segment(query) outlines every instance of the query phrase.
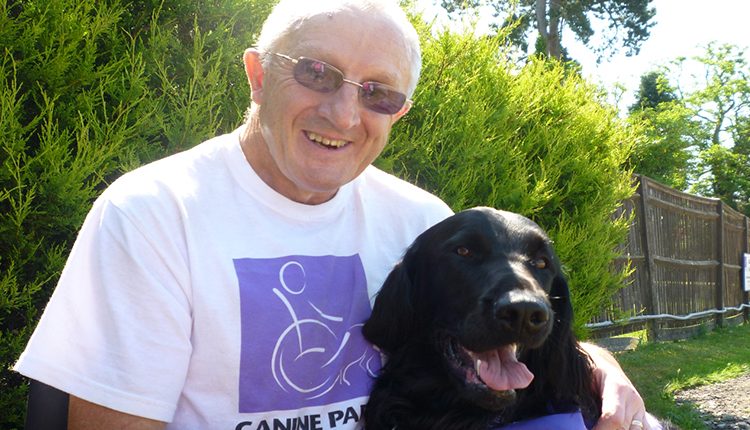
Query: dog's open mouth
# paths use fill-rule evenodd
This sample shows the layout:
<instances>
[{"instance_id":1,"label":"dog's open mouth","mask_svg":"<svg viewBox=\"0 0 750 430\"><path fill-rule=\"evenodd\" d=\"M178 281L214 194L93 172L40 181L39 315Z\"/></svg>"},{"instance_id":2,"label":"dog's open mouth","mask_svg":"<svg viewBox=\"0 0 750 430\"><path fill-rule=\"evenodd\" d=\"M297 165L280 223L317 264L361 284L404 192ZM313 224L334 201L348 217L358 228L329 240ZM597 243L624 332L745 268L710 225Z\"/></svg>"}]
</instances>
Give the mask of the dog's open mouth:
<instances>
[{"instance_id":1,"label":"dog's open mouth","mask_svg":"<svg viewBox=\"0 0 750 430\"><path fill-rule=\"evenodd\" d=\"M515 390L526 388L531 382L534 376L523 363L519 361L517 356L518 348L517 344L510 344L483 352L473 352L463 346L456 339L452 339L447 344L448 360L459 375L463 375L467 384L486 388L498 396L505 397L513 394Z\"/></svg>"}]
</instances>

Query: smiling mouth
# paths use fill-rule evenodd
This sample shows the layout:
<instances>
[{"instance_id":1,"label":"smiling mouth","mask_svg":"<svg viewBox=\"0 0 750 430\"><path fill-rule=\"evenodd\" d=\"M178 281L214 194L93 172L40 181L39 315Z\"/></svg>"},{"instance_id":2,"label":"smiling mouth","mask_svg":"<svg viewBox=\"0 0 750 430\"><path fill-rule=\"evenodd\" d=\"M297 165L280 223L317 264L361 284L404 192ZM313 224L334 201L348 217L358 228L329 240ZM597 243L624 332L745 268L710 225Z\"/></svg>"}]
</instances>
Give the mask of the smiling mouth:
<instances>
[{"instance_id":1,"label":"smiling mouth","mask_svg":"<svg viewBox=\"0 0 750 430\"><path fill-rule=\"evenodd\" d=\"M330 149L339 149L351 142L345 140L331 139L322 136L316 133L308 131L305 131L305 135L309 140L314 142L325 148Z\"/></svg>"}]
</instances>

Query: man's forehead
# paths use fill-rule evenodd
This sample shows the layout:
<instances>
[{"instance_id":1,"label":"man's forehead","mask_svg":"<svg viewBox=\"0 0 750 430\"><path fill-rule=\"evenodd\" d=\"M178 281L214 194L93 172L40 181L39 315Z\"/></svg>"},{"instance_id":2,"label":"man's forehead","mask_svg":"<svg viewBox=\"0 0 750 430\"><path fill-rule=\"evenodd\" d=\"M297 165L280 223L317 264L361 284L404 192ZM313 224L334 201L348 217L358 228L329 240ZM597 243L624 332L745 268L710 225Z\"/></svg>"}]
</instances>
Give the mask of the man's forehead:
<instances>
[{"instance_id":1,"label":"man's forehead","mask_svg":"<svg viewBox=\"0 0 750 430\"><path fill-rule=\"evenodd\" d=\"M286 54L294 57L301 56L311 57L329 62L346 72L346 68L355 63L366 67L377 76L367 76L366 79L377 79L383 82L399 82L410 69L406 43L400 29L389 17L364 11L343 10L330 14L320 14L307 19L296 28L281 45L285 46ZM360 35L360 37L352 37L352 33Z\"/></svg>"},{"instance_id":2,"label":"man's forehead","mask_svg":"<svg viewBox=\"0 0 750 430\"><path fill-rule=\"evenodd\" d=\"M341 9L332 12L322 13L310 16L298 23L296 27L289 32L287 38L293 45L302 45L317 34L321 36L327 36L336 38L338 32L343 28L355 29L361 36L353 40L336 39L342 42L355 43L368 40L368 36L374 40L381 40L390 37L404 38L402 30L392 18L378 11L368 11L356 9ZM377 29L378 33L369 33L364 29Z\"/></svg>"}]
</instances>

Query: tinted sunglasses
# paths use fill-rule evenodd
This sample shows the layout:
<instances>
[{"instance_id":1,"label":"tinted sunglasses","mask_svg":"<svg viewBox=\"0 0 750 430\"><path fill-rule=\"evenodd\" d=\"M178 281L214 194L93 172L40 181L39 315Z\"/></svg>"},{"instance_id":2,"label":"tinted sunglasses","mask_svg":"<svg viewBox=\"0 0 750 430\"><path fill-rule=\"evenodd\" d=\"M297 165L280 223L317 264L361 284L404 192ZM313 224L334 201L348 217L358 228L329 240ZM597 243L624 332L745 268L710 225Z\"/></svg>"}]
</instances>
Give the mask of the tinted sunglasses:
<instances>
[{"instance_id":1,"label":"tinted sunglasses","mask_svg":"<svg viewBox=\"0 0 750 430\"><path fill-rule=\"evenodd\" d=\"M273 55L290 61L294 64L293 77L301 85L311 90L323 93L329 93L339 89L345 82L359 87L358 93L360 101L364 107L378 113L392 115L400 111L407 101L410 103L405 94L386 84L370 81L359 83L345 78L342 72L334 66L319 60L305 57L293 58L283 54L269 52Z\"/></svg>"}]
</instances>

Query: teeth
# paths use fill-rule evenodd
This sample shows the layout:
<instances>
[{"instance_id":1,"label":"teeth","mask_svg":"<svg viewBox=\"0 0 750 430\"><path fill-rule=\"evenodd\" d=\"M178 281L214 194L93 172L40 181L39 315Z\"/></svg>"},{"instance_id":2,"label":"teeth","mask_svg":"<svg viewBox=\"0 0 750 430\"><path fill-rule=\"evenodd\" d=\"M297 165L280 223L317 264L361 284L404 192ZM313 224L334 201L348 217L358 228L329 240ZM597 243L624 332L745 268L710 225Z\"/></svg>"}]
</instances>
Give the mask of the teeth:
<instances>
[{"instance_id":1,"label":"teeth","mask_svg":"<svg viewBox=\"0 0 750 430\"><path fill-rule=\"evenodd\" d=\"M339 148L347 144L347 141L343 140L339 140L329 139L312 132L307 132L307 137L311 140L326 146L332 147Z\"/></svg>"}]
</instances>

